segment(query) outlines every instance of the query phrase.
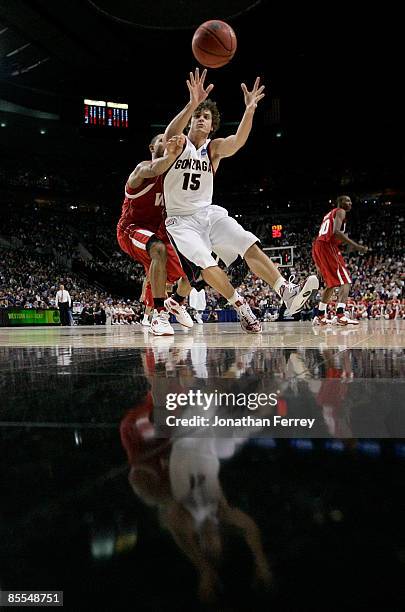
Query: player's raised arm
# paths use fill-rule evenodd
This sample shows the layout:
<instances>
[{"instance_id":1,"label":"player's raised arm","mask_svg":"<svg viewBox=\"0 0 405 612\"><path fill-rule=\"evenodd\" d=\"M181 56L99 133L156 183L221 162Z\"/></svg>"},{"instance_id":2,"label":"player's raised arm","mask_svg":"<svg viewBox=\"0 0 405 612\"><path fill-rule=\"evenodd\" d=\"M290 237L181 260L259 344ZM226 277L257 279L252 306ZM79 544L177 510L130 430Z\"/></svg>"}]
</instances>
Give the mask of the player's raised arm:
<instances>
[{"instance_id":1,"label":"player's raised arm","mask_svg":"<svg viewBox=\"0 0 405 612\"><path fill-rule=\"evenodd\" d=\"M189 72L189 79L186 81L190 96L190 100L183 109L170 123L167 127L165 133L165 138L168 139L177 134L182 134L184 130L187 126L191 118L193 113L202 101L203 102L208 96L215 85L211 84L205 87L205 79L208 71L204 69L201 75L199 73L199 68L196 68L195 73Z\"/></svg>"},{"instance_id":2,"label":"player's raised arm","mask_svg":"<svg viewBox=\"0 0 405 612\"><path fill-rule=\"evenodd\" d=\"M346 214L344 210L339 208L336 213L334 221L334 225L333 232L338 239L347 244L351 246L352 248L361 252L366 252L368 249L368 247L360 244L352 240L343 232L341 230L342 225L345 218Z\"/></svg>"},{"instance_id":3,"label":"player's raised arm","mask_svg":"<svg viewBox=\"0 0 405 612\"><path fill-rule=\"evenodd\" d=\"M258 103L265 95L263 92L265 86L260 84L260 77L257 77L251 91L249 91L244 83L241 84L246 108L236 134L230 136L226 138L218 138L213 141L210 148L212 157L222 158L234 155L246 142L252 128L253 118Z\"/></svg>"},{"instance_id":4,"label":"player's raised arm","mask_svg":"<svg viewBox=\"0 0 405 612\"><path fill-rule=\"evenodd\" d=\"M161 175L168 170L177 157L181 154L185 141L185 135L178 135L169 139L166 144L166 148L163 156L150 161L144 161L138 164L129 177L128 184L132 189L139 187L146 178L150 178Z\"/></svg>"}]
</instances>

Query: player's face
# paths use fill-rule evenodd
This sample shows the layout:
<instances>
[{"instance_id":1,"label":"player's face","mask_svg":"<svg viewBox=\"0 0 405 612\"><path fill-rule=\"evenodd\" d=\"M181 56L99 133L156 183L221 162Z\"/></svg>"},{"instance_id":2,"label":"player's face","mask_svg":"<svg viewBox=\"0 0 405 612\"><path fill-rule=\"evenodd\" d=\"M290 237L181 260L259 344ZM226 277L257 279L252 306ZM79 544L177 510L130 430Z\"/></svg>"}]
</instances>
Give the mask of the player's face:
<instances>
[{"instance_id":1,"label":"player's face","mask_svg":"<svg viewBox=\"0 0 405 612\"><path fill-rule=\"evenodd\" d=\"M212 115L210 109L205 109L197 114L193 115L191 123L191 131L198 131L208 135L212 130Z\"/></svg>"},{"instance_id":2,"label":"player's face","mask_svg":"<svg viewBox=\"0 0 405 612\"><path fill-rule=\"evenodd\" d=\"M164 152L164 134L159 134L153 146L153 150L152 152L154 156L159 158L163 156Z\"/></svg>"},{"instance_id":3,"label":"player's face","mask_svg":"<svg viewBox=\"0 0 405 612\"><path fill-rule=\"evenodd\" d=\"M350 211L352 207L352 203L350 198L349 197L345 197L341 203L341 207L346 211Z\"/></svg>"}]
</instances>

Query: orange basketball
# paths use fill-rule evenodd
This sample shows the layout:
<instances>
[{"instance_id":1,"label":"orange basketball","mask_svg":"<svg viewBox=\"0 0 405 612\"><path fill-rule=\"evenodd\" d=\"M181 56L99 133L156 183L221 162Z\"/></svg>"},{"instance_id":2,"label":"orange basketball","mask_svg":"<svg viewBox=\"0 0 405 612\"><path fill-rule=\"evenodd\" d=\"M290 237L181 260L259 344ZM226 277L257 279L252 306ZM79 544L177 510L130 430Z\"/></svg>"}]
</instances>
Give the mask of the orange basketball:
<instances>
[{"instance_id":1,"label":"orange basketball","mask_svg":"<svg viewBox=\"0 0 405 612\"><path fill-rule=\"evenodd\" d=\"M218 68L227 64L235 54L237 46L237 40L234 30L226 23L220 20L211 20L205 22L198 27L194 34L192 41L192 49L195 59L203 66L209 68Z\"/></svg>"}]
</instances>

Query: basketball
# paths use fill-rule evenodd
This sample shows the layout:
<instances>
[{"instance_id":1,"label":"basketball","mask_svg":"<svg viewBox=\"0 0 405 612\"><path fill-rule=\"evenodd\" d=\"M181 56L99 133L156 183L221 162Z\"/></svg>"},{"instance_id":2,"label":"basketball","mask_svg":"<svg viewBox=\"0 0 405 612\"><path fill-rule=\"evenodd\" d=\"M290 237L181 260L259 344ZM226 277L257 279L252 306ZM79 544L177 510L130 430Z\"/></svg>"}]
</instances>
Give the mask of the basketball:
<instances>
[{"instance_id":1,"label":"basketball","mask_svg":"<svg viewBox=\"0 0 405 612\"><path fill-rule=\"evenodd\" d=\"M192 41L192 49L195 59L203 66L209 68L218 68L224 66L232 59L236 51L237 45L237 39L234 31L231 26L224 22L219 20L209 20L200 25L195 32Z\"/></svg>"}]
</instances>

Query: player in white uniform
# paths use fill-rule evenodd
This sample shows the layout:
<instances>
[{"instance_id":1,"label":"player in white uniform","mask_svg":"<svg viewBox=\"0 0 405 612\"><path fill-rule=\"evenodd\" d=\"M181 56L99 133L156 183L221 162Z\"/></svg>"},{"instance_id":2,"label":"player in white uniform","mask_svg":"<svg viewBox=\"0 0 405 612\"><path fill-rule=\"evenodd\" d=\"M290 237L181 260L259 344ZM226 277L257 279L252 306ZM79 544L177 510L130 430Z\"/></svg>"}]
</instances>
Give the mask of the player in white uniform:
<instances>
[{"instance_id":1,"label":"player in white uniform","mask_svg":"<svg viewBox=\"0 0 405 612\"><path fill-rule=\"evenodd\" d=\"M249 333L261 332L261 325L242 296L238 294L212 256L213 251L228 267L239 255L243 257L252 272L267 282L282 297L291 315L301 310L314 289L318 289L319 283L316 276L310 276L302 287L286 281L272 262L258 246L259 238L247 231L220 206L212 205L213 177L222 158L234 155L245 143L251 130L254 113L258 102L265 96L258 77L251 92L243 83L242 88L246 108L236 134L223 138L209 139L219 126L219 114L215 103L207 98L214 85L204 86L206 69L200 77L198 67L187 82L191 100L168 126L165 133L167 139L184 131L191 120L185 148L164 176L164 195L167 214L166 229L180 257L183 268L190 281L197 281L201 274L206 283L223 295L238 311L242 328Z\"/></svg>"}]
</instances>

